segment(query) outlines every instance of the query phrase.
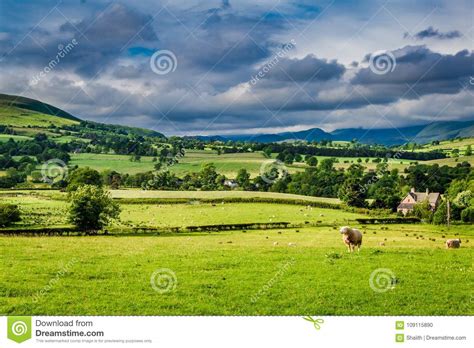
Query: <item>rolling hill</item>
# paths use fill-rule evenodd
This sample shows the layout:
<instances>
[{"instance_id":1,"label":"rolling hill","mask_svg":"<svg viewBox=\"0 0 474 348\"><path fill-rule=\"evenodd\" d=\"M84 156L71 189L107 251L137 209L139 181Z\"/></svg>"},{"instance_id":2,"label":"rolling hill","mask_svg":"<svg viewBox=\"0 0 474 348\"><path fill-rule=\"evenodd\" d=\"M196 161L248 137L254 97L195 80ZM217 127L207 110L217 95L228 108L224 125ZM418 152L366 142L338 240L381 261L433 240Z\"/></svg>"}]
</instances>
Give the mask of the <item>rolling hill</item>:
<instances>
[{"instance_id":1,"label":"rolling hill","mask_svg":"<svg viewBox=\"0 0 474 348\"><path fill-rule=\"evenodd\" d=\"M17 96L8 95L4 94L0 94L0 124L3 125L13 127L48 127L51 125L60 126L79 124L80 120L68 113L56 107L33 99Z\"/></svg>"},{"instance_id":2,"label":"rolling hill","mask_svg":"<svg viewBox=\"0 0 474 348\"><path fill-rule=\"evenodd\" d=\"M48 134L48 128L71 126L85 127L92 130L97 129L115 132L121 134L126 134L130 133L139 136L148 136L165 138L163 134L152 130L134 127L118 125L109 125L82 120L61 109L46 103L33 99L14 95L0 94L0 125L10 127L18 134L30 135L39 132L44 132Z\"/></svg>"}]
</instances>

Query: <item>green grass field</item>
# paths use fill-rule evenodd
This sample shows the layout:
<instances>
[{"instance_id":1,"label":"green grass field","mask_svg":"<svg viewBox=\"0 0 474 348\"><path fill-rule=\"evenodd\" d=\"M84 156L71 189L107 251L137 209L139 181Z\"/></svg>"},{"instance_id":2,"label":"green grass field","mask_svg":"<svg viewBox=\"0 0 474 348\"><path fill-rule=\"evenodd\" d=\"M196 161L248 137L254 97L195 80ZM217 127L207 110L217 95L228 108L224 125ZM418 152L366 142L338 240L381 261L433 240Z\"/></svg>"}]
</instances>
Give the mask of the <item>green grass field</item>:
<instances>
[{"instance_id":1,"label":"green grass field","mask_svg":"<svg viewBox=\"0 0 474 348\"><path fill-rule=\"evenodd\" d=\"M242 197L247 198L255 197L291 200L304 200L310 202L320 202L339 203L337 199L314 197L275 193L245 192L232 191L204 192L161 191L119 190L113 190L112 197L118 198L139 198L143 200L143 204L122 204L121 222L113 224L113 230L117 232L129 232L131 227L138 227L142 226L162 228L226 223L279 222L303 223L305 221L328 223L335 223L336 219L342 223L347 219L353 219L361 216L354 214L346 213L343 220L338 210L314 208L302 205L284 204L250 203L236 203L214 204L207 203L179 204L146 204L146 199L157 198L171 199L176 198L188 198L192 200ZM55 191L5 191L0 193L1 202L19 205L22 211L23 220L18 226L31 228L48 226L55 227L68 225L66 194Z\"/></svg>"},{"instance_id":2,"label":"green grass field","mask_svg":"<svg viewBox=\"0 0 474 348\"><path fill-rule=\"evenodd\" d=\"M151 198L174 199L178 199L187 198L191 200L208 199L244 198L258 198L287 199L304 200L310 202L317 202L340 203L340 200L336 198L316 197L292 194L279 193L275 192L264 192L242 191L166 191L130 189L128 190L110 190L112 198Z\"/></svg>"},{"instance_id":3,"label":"green grass field","mask_svg":"<svg viewBox=\"0 0 474 348\"><path fill-rule=\"evenodd\" d=\"M21 141L33 139L31 137L18 135L2 134L0 134L0 143L5 142L7 142L10 138L16 141Z\"/></svg>"},{"instance_id":4,"label":"green grass field","mask_svg":"<svg viewBox=\"0 0 474 348\"><path fill-rule=\"evenodd\" d=\"M404 225L358 225L353 219L363 216L341 210L324 209L302 205L257 203L193 204L146 204L146 198L169 197L171 192L157 192L151 197L148 192L119 190L112 193L117 197L127 198L142 197L144 204L122 204L121 222L116 224L112 236L58 237L0 236L0 271L2 275L0 313L6 315L299 315L310 313L324 315L474 315L472 300L474 233L470 225L436 226L424 224ZM19 226L59 226L67 224L67 204L62 193L55 191L2 191L0 195L2 201L20 205L25 220ZM287 221L302 227L279 229L202 233L170 233L161 235L120 233L131 226L156 226L160 227L274 221ZM361 253L348 254L337 229L346 224L359 228L365 233ZM156 292L151 284L152 273L161 269L169 269L177 277L174 290L164 293ZM385 292L374 292L369 283L371 275L379 269L389 269L390 281ZM448 251L444 246L446 238L462 238L462 249ZM200 198L223 194L202 192ZM319 222L307 226L304 221Z\"/></svg>"},{"instance_id":5,"label":"green grass field","mask_svg":"<svg viewBox=\"0 0 474 348\"><path fill-rule=\"evenodd\" d=\"M19 108L5 105L0 105L0 119L2 125L14 126L23 128L30 127L47 127L51 124L54 124L56 126L60 126L78 124L79 122L56 116L48 115L42 113Z\"/></svg>"},{"instance_id":6,"label":"green grass field","mask_svg":"<svg viewBox=\"0 0 474 348\"><path fill-rule=\"evenodd\" d=\"M427 164L430 165L437 164L441 166L443 165L454 166L461 163L465 161L471 164L471 166L474 165L474 156L461 156L457 158L448 158L435 160L420 162L419 163Z\"/></svg>"},{"instance_id":7,"label":"green grass field","mask_svg":"<svg viewBox=\"0 0 474 348\"><path fill-rule=\"evenodd\" d=\"M239 168L246 168L253 177L259 175L260 168L264 162L269 160L259 153L226 154L218 155L213 151L207 151L189 150L184 157L179 160L179 163L169 167L169 170L179 176L183 176L188 173L197 172L201 170L204 164L211 163L215 165L218 172L229 177L235 177ZM132 162L129 160L130 156L122 155L94 154L90 153L84 153L80 154L72 154L70 165L87 166L97 170L113 169L122 173L134 174L147 171L153 170L154 164L151 157L142 157L140 162ZM289 166L289 173L294 172L302 169L295 166Z\"/></svg>"},{"instance_id":8,"label":"green grass field","mask_svg":"<svg viewBox=\"0 0 474 348\"><path fill-rule=\"evenodd\" d=\"M7 315L270 315L299 315L313 313L324 315L473 315L472 294L472 247L468 244L460 250L446 250L439 232L429 226L394 226L383 232L378 226L364 229L364 247L360 253L350 254L346 252L337 230L325 227L283 231L280 235L277 230L218 233L161 237L0 237L3 282L0 288L3 299L0 303L0 313ZM176 275L175 289L166 293L157 293L149 282L154 271L164 268L169 269ZM369 284L371 273L382 268L392 271L394 284L387 292L374 292ZM462 239L473 234L465 228L458 228ZM65 266L69 265L62 276L57 275ZM423 234L424 240L416 239L415 234ZM436 242L429 241L427 237L436 237ZM385 247L378 245L386 239ZM47 286L55 279L53 286Z\"/></svg>"},{"instance_id":9,"label":"green grass field","mask_svg":"<svg viewBox=\"0 0 474 348\"><path fill-rule=\"evenodd\" d=\"M466 149L467 146L470 145L474 148L474 138L465 138L463 139L457 139L442 141L437 145L428 144L419 149L414 150L418 152L437 150L441 150L450 154L453 149L459 149L461 156Z\"/></svg>"},{"instance_id":10,"label":"green grass field","mask_svg":"<svg viewBox=\"0 0 474 348\"><path fill-rule=\"evenodd\" d=\"M258 176L264 163L271 160L264 157L262 153L246 153L224 154L218 156L216 152L209 150L188 150L183 158L179 159L179 163L169 167L170 171L181 177L188 173L197 172L201 170L204 164L209 163L213 163L216 167L217 172L225 175L230 178L234 178L240 168L244 168L254 177ZM71 165L88 166L99 171L109 169L118 171L122 173L134 174L147 171L153 170L154 163L152 161L152 157L142 157L140 162L130 162L130 156L122 155L102 154L83 153L79 154L71 154ZM351 164L358 163L356 157L338 157L338 161L335 165L336 168L348 168ZM396 160L390 159L388 162L390 170L396 168L401 171L407 167L413 161L405 160ZM294 173L299 171L303 171L307 167L305 163L301 162L286 166L289 173ZM370 162L366 163L363 157L361 165L365 166L369 170L376 170L377 163L371 161L375 158L370 158ZM449 159L432 161L431 162L436 163L444 161L449 165L455 165L457 164ZM317 156L319 161L332 157L324 156ZM474 157L467 159L473 161ZM421 161L418 163L426 163Z\"/></svg>"}]
</instances>

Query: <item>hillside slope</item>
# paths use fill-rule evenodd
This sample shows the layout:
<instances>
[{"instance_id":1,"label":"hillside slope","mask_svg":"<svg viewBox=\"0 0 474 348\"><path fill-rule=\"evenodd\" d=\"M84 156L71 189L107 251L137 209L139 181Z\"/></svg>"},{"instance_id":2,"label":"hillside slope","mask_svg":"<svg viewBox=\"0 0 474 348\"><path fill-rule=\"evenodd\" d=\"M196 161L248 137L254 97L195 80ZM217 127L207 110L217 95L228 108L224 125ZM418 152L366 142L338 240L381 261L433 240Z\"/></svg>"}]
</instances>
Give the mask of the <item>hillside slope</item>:
<instances>
[{"instance_id":1,"label":"hillside slope","mask_svg":"<svg viewBox=\"0 0 474 348\"><path fill-rule=\"evenodd\" d=\"M17 96L8 95L4 94L0 94L0 124L15 127L48 127L51 125L60 126L79 124L80 120L68 113L56 107L33 99Z\"/></svg>"},{"instance_id":2,"label":"hillside slope","mask_svg":"<svg viewBox=\"0 0 474 348\"><path fill-rule=\"evenodd\" d=\"M49 104L33 99L20 96L9 95L0 93L0 125L12 127L18 134L27 133L29 135L39 131L49 133L45 129L53 127L57 127L61 128L65 126L77 125L82 129L86 128L90 131L99 131L111 132L119 134L133 134L137 136L147 136L164 138L163 134L152 130L128 126L103 124L89 121L84 121L63 110ZM31 128L39 128L35 130Z\"/></svg>"}]
</instances>

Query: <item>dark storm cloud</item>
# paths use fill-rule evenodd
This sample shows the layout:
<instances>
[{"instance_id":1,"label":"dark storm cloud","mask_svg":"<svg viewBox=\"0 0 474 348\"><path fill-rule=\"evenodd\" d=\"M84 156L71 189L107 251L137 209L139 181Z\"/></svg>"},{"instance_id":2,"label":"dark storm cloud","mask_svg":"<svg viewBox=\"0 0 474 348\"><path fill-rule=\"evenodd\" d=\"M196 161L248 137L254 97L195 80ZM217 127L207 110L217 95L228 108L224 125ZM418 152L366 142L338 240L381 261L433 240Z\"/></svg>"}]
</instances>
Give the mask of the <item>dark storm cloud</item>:
<instances>
[{"instance_id":1,"label":"dark storm cloud","mask_svg":"<svg viewBox=\"0 0 474 348\"><path fill-rule=\"evenodd\" d=\"M463 35L457 30L450 31L444 33L439 31L438 29L434 29L432 26L420 31L413 36L414 39L421 40L429 38L440 39L440 40L453 39L461 37ZM413 37L408 33L404 33L404 38L408 38Z\"/></svg>"},{"instance_id":2,"label":"dark storm cloud","mask_svg":"<svg viewBox=\"0 0 474 348\"><path fill-rule=\"evenodd\" d=\"M70 59L76 60L77 66L76 72L89 76L94 74L99 70L119 57L124 49L137 42L152 42L157 40L158 38L151 24L153 19L150 15L146 15L120 4L114 4L98 15L92 18L85 19L76 24L67 22L60 27L60 31L64 32L68 32L76 36L81 43L77 49L73 51Z\"/></svg>"},{"instance_id":3,"label":"dark storm cloud","mask_svg":"<svg viewBox=\"0 0 474 348\"><path fill-rule=\"evenodd\" d=\"M339 79L344 74L346 70L344 66L336 61L335 60L329 61L325 59L319 59L311 54L301 59L291 59L285 58L280 61L267 75L268 78L280 81L294 81L298 82L317 81L326 81L332 79Z\"/></svg>"},{"instance_id":4,"label":"dark storm cloud","mask_svg":"<svg viewBox=\"0 0 474 348\"><path fill-rule=\"evenodd\" d=\"M92 76L100 70L105 69L114 64L115 60L121 56L124 49L133 43L156 41L157 37L150 23L151 16L140 13L121 4L113 4L102 12L76 23L66 22L59 26L59 33L44 35L45 30L38 27L33 32L23 39L16 48L13 43L1 43L0 48L4 54L5 64L17 64L42 68L55 58L59 47L64 46L74 38L78 44L61 60L60 67L63 71L71 68L75 72L87 76ZM14 47L10 54L6 54L9 47Z\"/></svg>"},{"instance_id":5,"label":"dark storm cloud","mask_svg":"<svg viewBox=\"0 0 474 348\"><path fill-rule=\"evenodd\" d=\"M467 79L474 74L474 53L467 50L463 50L453 55L434 52L423 46L407 46L392 52L395 59L391 64L394 64L393 71L382 74L377 74L373 72L370 66L359 70L351 82L355 85L362 85L368 87L377 88L380 93L393 93L401 96L402 92L406 90L406 85L411 85L417 94L421 95L437 93L458 93ZM369 61L369 55L365 61Z\"/></svg>"},{"instance_id":6,"label":"dark storm cloud","mask_svg":"<svg viewBox=\"0 0 474 348\"><path fill-rule=\"evenodd\" d=\"M43 68L57 54L58 46L75 38L79 44L39 83L32 87L28 96L50 102L82 118L105 122L123 123L154 128L169 133L226 129L235 131L252 128L309 125L340 111L341 122L366 124L372 104L384 108L399 107L401 115L415 103L420 106L418 114L424 116L427 105L432 115L445 106L433 107L433 100L463 97L462 85L473 74L473 53L466 50L454 53L469 45L459 31L443 32L430 27L413 35L414 40L425 39L443 53L437 53L424 46L409 46L393 51L396 62L395 71L382 75L375 74L367 67L369 60L355 61L361 56L360 49L370 52L373 47L395 48L401 38L399 27L379 26L376 21L368 23L369 37L365 31L343 50L337 49L358 27L360 18L365 18L373 4L362 7L341 1L323 0L314 6L314 0L256 1L242 1L215 0L193 3L177 0L166 3L166 9L160 11L161 3L152 0L112 2L102 0L84 3L61 2L59 8L70 20L55 12L35 28L36 23L47 13L46 2L19 2L5 0L11 13L0 12L0 55L9 52L0 65L0 89L5 92L21 94L31 77ZM178 62L176 71L166 75L155 75L150 68L150 57L158 50L172 50ZM253 85L252 78L292 39L296 44ZM466 98L457 105L457 117L464 117L472 109ZM425 19L424 8L415 15ZM397 103L410 98L414 103ZM21 10L21 20L13 15ZM438 26L436 19L434 13L432 24ZM464 32L468 32L465 26L458 26ZM298 35L307 28L304 36Z\"/></svg>"}]
</instances>

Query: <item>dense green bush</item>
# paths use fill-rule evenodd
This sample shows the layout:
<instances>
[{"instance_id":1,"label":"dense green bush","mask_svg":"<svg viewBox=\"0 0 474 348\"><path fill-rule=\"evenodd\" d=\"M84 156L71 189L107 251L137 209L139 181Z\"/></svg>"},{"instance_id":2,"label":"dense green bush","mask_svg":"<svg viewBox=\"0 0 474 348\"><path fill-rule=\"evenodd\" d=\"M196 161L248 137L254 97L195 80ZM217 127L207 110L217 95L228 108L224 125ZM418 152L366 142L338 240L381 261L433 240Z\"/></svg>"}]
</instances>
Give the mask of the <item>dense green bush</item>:
<instances>
[{"instance_id":1,"label":"dense green bush","mask_svg":"<svg viewBox=\"0 0 474 348\"><path fill-rule=\"evenodd\" d=\"M463 222L474 223L474 207L468 207L461 212L461 219Z\"/></svg>"},{"instance_id":2,"label":"dense green bush","mask_svg":"<svg viewBox=\"0 0 474 348\"><path fill-rule=\"evenodd\" d=\"M9 226L15 222L21 221L20 211L16 205L8 204L0 204L0 227L5 227Z\"/></svg>"},{"instance_id":3,"label":"dense green bush","mask_svg":"<svg viewBox=\"0 0 474 348\"><path fill-rule=\"evenodd\" d=\"M119 205L113 201L108 192L104 191L101 187L90 185L84 185L78 187L75 192L70 193L70 197L71 205L69 209L69 220L79 229L85 231L96 231L101 229L109 223L111 219L118 218L120 211Z\"/></svg>"}]
</instances>

